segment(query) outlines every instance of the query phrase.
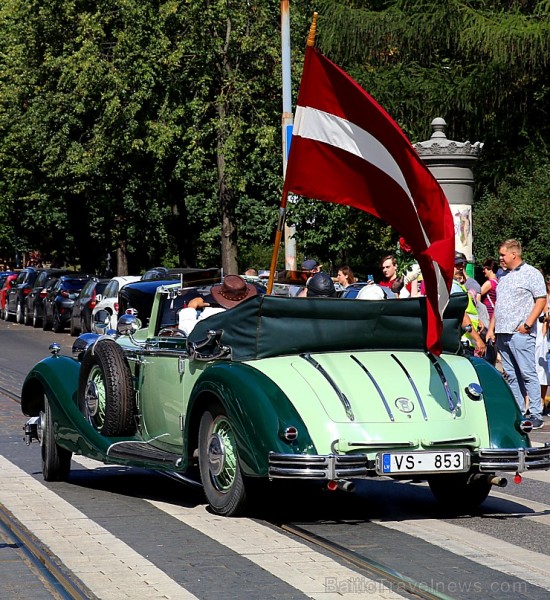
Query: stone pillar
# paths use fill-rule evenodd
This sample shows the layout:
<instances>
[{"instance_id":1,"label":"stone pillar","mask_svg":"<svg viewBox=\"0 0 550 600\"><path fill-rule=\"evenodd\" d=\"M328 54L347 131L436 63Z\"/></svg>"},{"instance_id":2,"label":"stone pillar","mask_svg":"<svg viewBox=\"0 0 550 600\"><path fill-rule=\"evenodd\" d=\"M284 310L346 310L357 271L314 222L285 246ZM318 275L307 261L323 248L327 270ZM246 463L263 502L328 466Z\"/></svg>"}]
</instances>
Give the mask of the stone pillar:
<instances>
[{"instance_id":1,"label":"stone pillar","mask_svg":"<svg viewBox=\"0 0 550 600\"><path fill-rule=\"evenodd\" d=\"M449 202L454 221L455 233L455 250L463 252L472 264L474 260L472 249L473 234L472 229L472 212L474 179L472 169L482 150L483 143L479 142L472 144L468 141L464 142L459 142L448 140L445 133L446 123L443 118L435 118L431 123L433 131L430 140L417 143L413 146L441 186ZM473 266L467 270L473 276Z\"/></svg>"}]
</instances>

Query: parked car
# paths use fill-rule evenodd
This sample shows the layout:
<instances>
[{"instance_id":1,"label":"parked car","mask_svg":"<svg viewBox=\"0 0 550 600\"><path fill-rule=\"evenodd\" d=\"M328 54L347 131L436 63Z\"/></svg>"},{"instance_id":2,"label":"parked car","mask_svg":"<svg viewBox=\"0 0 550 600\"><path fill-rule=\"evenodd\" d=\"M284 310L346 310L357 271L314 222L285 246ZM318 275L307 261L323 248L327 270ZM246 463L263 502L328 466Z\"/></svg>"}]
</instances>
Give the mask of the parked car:
<instances>
[{"instance_id":1,"label":"parked car","mask_svg":"<svg viewBox=\"0 0 550 600\"><path fill-rule=\"evenodd\" d=\"M7 320L7 314L5 309L6 303L6 297L7 293L11 288L17 278L18 274L16 273L8 273L3 279L2 287L0 289L0 318Z\"/></svg>"},{"instance_id":2,"label":"parked car","mask_svg":"<svg viewBox=\"0 0 550 600\"><path fill-rule=\"evenodd\" d=\"M243 514L251 503L269 498L278 479L297 486L300 480L317 482L330 489L353 490L353 480L383 477L388 480L426 480L437 500L449 511L470 511L484 501L493 487L507 483L501 472L515 473L550 468L550 443L534 448L528 436L533 424L520 411L509 388L499 372L483 359L464 355L460 342L462 317L467 304L467 294L452 295L444 315L440 356L426 351L426 298L363 301L358 299L277 297L258 294L225 311L199 321L187 337L178 328L178 312L198 290L171 283L152 286L150 318L140 324L140 313L121 315L114 335L85 334L74 340L74 358L60 355L59 344L51 345L52 356L40 361L26 376L21 395L22 412L30 418L25 427L26 441L41 440L43 477L49 481L69 478L72 452L106 463L155 469L192 479L197 472L213 513L228 516ZM136 303L146 311L145 282L131 284L141 295Z\"/></svg>"},{"instance_id":3,"label":"parked car","mask_svg":"<svg viewBox=\"0 0 550 600\"><path fill-rule=\"evenodd\" d=\"M98 302L102 300L105 288L111 280L108 278L91 277L84 286L75 301L71 312L71 316L69 325L70 333L73 336L83 333L91 332L92 320L92 312Z\"/></svg>"},{"instance_id":4,"label":"parked car","mask_svg":"<svg viewBox=\"0 0 550 600\"><path fill-rule=\"evenodd\" d=\"M44 331L52 329L56 333L62 332L69 322L74 302L80 292L86 283L90 279L90 275L75 273L68 275L61 275L54 284L48 291L43 300L43 322L42 326Z\"/></svg>"},{"instance_id":5,"label":"parked car","mask_svg":"<svg viewBox=\"0 0 550 600\"><path fill-rule=\"evenodd\" d=\"M116 276L112 278L104 289L101 301L97 302L92 311L91 323L92 331L95 331L95 324L97 314L102 311L103 322L105 317L106 312L109 317L108 327L114 329L117 321L119 308L118 297L120 290L126 285L141 280L141 276Z\"/></svg>"},{"instance_id":6,"label":"parked car","mask_svg":"<svg viewBox=\"0 0 550 600\"><path fill-rule=\"evenodd\" d=\"M26 296L30 293L39 274L43 270L33 267L27 267L20 270L13 286L6 292L5 311L5 320L12 321L23 324L24 320L25 302Z\"/></svg>"},{"instance_id":7,"label":"parked car","mask_svg":"<svg viewBox=\"0 0 550 600\"><path fill-rule=\"evenodd\" d=\"M6 278L10 275L14 274L18 274L11 271L0 271L0 289L2 288Z\"/></svg>"},{"instance_id":8,"label":"parked car","mask_svg":"<svg viewBox=\"0 0 550 600\"><path fill-rule=\"evenodd\" d=\"M40 270L32 288L30 292L26 295L24 305L24 314L23 318L25 325L31 325L36 328L42 326L43 308L43 300L49 290L53 285L59 276L63 274L70 274L72 271L54 268L45 268Z\"/></svg>"}]
</instances>

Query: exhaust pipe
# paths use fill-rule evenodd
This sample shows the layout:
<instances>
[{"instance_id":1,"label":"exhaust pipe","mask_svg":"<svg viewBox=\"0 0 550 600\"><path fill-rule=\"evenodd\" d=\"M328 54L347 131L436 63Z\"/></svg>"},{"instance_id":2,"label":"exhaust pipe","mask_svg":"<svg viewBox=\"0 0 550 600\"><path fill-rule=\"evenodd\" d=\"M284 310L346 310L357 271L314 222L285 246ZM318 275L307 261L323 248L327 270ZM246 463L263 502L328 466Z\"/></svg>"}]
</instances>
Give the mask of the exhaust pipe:
<instances>
[{"instance_id":1,"label":"exhaust pipe","mask_svg":"<svg viewBox=\"0 0 550 600\"><path fill-rule=\"evenodd\" d=\"M330 480L327 484L327 489L330 491L335 491L338 489L347 492L351 493L355 491L355 484L351 481L347 480L339 479L337 480Z\"/></svg>"},{"instance_id":2,"label":"exhaust pipe","mask_svg":"<svg viewBox=\"0 0 550 600\"><path fill-rule=\"evenodd\" d=\"M490 484L502 488L506 487L509 481L504 477L497 476L489 474L488 475L484 474L477 474L473 476L474 481L479 479L486 480Z\"/></svg>"}]
</instances>

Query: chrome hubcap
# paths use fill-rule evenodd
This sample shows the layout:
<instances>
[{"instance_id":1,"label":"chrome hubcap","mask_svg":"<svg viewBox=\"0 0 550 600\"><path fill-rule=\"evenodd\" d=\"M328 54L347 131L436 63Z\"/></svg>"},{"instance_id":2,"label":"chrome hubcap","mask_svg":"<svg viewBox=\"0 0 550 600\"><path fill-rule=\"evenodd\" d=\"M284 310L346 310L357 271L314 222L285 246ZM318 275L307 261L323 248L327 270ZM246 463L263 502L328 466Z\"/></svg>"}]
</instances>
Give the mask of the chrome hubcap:
<instances>
[{"instance_id":1,"label":"chrome hubcap","mask_svg":"<svg viewBox=\"0 0 550 600\"><path fill-rule=\"evenodd\" d=\"M85 395L85 401L87 409L89 415L93 417L97 415L98 410L99 406L99 398L98 387L94 381L89 381L86 388Z\"/></svg>"},{"instance_id":2,"label":"chrome hubcap","mask_svg":"<svg viewBox=\"0 0 550 600\"><path fill-rule=\"evenodd\" d=\"M226 452L225 451L225 446L222 438L218 433L213 433L210 439L208 447L208 456L209 470L214 477L218 477L223 472L225 461Z\"/></svg>"}]
</instances>

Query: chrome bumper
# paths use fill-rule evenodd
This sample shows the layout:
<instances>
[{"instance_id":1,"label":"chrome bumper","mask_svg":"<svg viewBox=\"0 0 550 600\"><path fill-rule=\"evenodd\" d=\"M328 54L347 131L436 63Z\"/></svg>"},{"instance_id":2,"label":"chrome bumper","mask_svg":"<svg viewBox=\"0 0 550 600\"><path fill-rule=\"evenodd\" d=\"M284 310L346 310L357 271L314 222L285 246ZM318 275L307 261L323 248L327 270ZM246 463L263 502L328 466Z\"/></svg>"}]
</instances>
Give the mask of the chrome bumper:
<instances>
[{"instance_id":1,"label":"chrome bumper","mask_svg":"<svg viewBox=\"0 0 550 600\"><path fill-rule=\"evenodd\" d=\"M374 466L369 464L369 460L367 454L329 455L285 454L270 453L268 459L269 468L268 473L270 478L312 479L325 480L333 480L345 478L359 478L368 477Z\"/></svg>"},{"instance_id":2,"label":"chrome bumper","mask_svg":"<svg viewBox=\"0 0 550 600\"><path fill-rule=\"evenodd\" d=\"M273 478L327 480L363 478L376 476L375 461L369 458L367 454L342 454L318 455L270 453L268 457L268 477ZM519 473L530 470L541 470L550 469L550 443L546 443L544 447L537 448L481 449L471 455L472 467L480 472L510 471Z\"/></svg>"},{"instance_id":3,"label":"chrome bumper","mask_svg":"<svg viewBox=\"0 0 550 600\"><path fill-rule=\"evenodd\" d=\"M545 443L544 447L519 448L515 449L480 449L477 455L478 459L476 462L480 472L506 471L521 472L532 470L550 469L550 443Z\"/></svg>"}]
</instances>

